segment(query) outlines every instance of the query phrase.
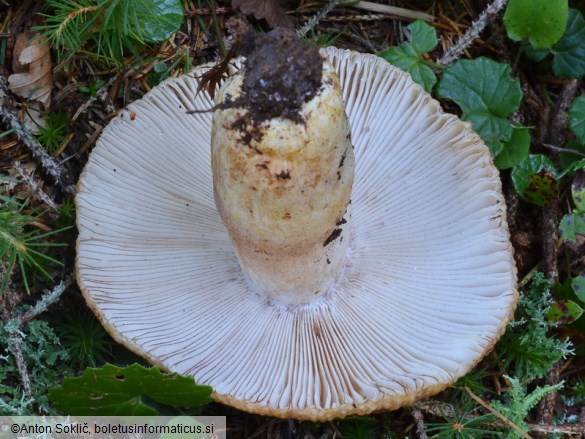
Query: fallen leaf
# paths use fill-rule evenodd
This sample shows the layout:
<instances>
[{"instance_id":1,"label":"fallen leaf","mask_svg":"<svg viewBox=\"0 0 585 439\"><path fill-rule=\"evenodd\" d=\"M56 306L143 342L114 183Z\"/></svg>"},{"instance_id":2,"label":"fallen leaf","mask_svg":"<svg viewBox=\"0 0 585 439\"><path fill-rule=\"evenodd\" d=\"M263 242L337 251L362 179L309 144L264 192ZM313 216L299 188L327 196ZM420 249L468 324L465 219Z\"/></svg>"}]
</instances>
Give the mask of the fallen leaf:
<instances>
[{"instance_id":1,"label":"fallen leaf","mask_svg":"<svg viewBox=\"0 0 585 439\"><path fill-rule=\"evenodd\" d=\"M295 27L287 15L285 10L279 5L278 0L232 0L232 9L241 11L244 15L253 15L257 20L265 19L271 29L272 28L279 26L291 29Z\"/></svg>"},{"instance_id":2,"label":"fallen leaf","mask_svg":"<svg viewBox=\"0 0 585 439\"><path fill-rule=\"evenodd\" d=\"M18 35L15 43L14 52L13 68L14 74L10 75L8 79L9 83L8 87L12 92L21 97L31 100L35 100L41 102L46 109L49 106L53 84L52 75L52 64L49 45L43 43L43 39L38 38L38 34L34 34L29 32L25 32Z\"/></svg>"}]
</instances>

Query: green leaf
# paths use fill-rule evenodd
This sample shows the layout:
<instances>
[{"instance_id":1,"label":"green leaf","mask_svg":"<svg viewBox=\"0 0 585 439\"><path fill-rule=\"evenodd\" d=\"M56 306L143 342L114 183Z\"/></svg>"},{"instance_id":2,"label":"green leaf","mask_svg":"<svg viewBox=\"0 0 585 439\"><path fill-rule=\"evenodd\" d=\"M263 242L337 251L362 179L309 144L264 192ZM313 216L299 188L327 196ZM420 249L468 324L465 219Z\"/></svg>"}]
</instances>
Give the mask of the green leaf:
<instances>
[{"instance_id":1,"label":"green leaf","mask_svg":"<svg viewBox=\"0 0 585 439\"><path fill-rule=\"evenodd\" d=\"M572 288L578 298L583 302L585 302L585 275L581 275L574 278L573 279L571 283Z\"/></svg>"},{"instance_id":2,"label":"green leaf","mask_svg":"<svg viewBox=\"0 0 585 439\"><path fill-rule=\"evenodd\" d=\"M554 56L552 66L554 74L559 77L580 78L585 74L585 21L580 11L570 8L566 31L560 41L547 50L537 50L527 47L525 51L528 57L536 61L541 61L551 52Z\"/></svg>"},{"instance_id":3,"label":"green leaf","mask_svg":"<svg viewBox=\"0 0 585 439\"><path fill-rule=\"evenodd\" d=\"M569 123L571 130L575 133L581 144L585 144L585 96L578 96L575 100L571 106L568 111Z\"/></svg>"},{"instance_id":4,"label":"green leaf","mask_svg":"<svg viewBox=\"0 0 585 439\"><path fill-rule=\"evenodd\" d=\"M499 154L495 154L494 164L499 169L507 169L515 166L523 160L528 155L530 144L530 136L529 129L525 127L521 127L519 128L514 128L510 140L503 146L502 150Z\"/></svg>"},{"instance_id":5,"label":"green leaf","mask_svg":"<svg viewBox=\"0 0 585 439\"><path fill-rule=\"evenodd\" d=\"M438 45L437 34L435 28L429 25L422 20L418 19L407 27L410 31L410 42L416 53L420 56L434 49Z\"/></svg>"},{"instance_id":6,"label":"green leaf","mask_svg":"<svg viewBox=\"0 0 585 439\"><path fill-rule=\"evenodd\" d=\"M567 25L568 7L568 0L510 0L506 9L504 16L504 21L508 35L512 39L518 41L528 38L533 47L540 49L548 48L558 41L562 37Z\"/></svg>"},{"instance_id":7,"label":"green leaf","mask_svg":"<svg viewBox=\"0 0 585 439\"><path fill-rule=\"evenodd\" d=\"M566 174L574 171L576 169L567 170L568 167L577 166L576 170L577 169L585 167L585 166L581 166L575 165L575 162L585 161L582 157L585 155L585 145L575 140L571 140L566 145L566 149L574 151L575 152L570 152L564 151L559 154L559 158L560 164L564 174Z\"/></svg>"},{"instance_id":8,"label":"green leaf","mask_svg":"<svg viewBox=\"0 0 585 439\"><path fill-rule=\"evenodd\" d=\"M568 243L577 244L577 235L585 235L585 214L571 213L565 215L562 219L559 225L561 236L564 240L570 242Z\"/></svg>"},{"instance_id":9,"label":"green leaf","mask_svg":"<svg viewBox=\"0 0 585 439\"><path fill-rule=\"evenodd\" d=\"M516 192L528 201L539 206L545 206L558 197L558 189L556 173L553 162L541 153L536 155L529 155L513 168L511 175Z\"/></svg>"},{"instance_id":10,"label":"green leaf","mask_svg":"<svg viewBox=\"0 0 585 439\"><path fill-rule=\"evenodd\" d=\"M552 322L564 325L569 324L577 320L582 315L584 310L578 304L573 301L569 300L563 300L555 303L551 306L547 313L547 319Z\"/></svg>"},{"instance_id":11,"label":"green leaf","mask_svg":"<svg viewBox=\"0 0 585 439\"><path fill-rule=\"evenodd\" d=\"M522 93L519 81L510 77L510 67L487 58L481 57L474 60L461 60L445 70L442 78L437 88L438 97L451 99L460 106L463 111L462 119L471 121L474 128L490 148L494 155L499 154L504 148L504 144L512 139L513 128L507 117L518 110L522 97Z\"/></svg>"},{"instance_id":12,"label":"green leaf","mask_svg":"<svg viewBox=\"0 0 585 439\"><path fill-rule=\"evenodd\" d=\"M391 47L378 53L378 55L397 67L409 73L414 81L421 85L427 92L431 91L433 86L436 82L436 77L431 68L424 63L423 55L427 52L433 50L438 43L435 29L420 19L408 26L410 33L409 43L403 43L398 47Z\"/></svg>"},{"instance_id":13,"label":"green leaf","mask_svg":"<svg viewBox=\"0 0 585 439\"><path fill-rule=\"evenodd\" d=\"M142 25L142 31L141 36L143 40L148 43L152 43L161 42L167 39L178 30L183 22L184 14L181 0L143 0L145 3L140 15L140 21Z\"/></svg>"},{"instance_id":14,"label":"green leaf","mask_svg":"<svg viewBox=\"0 0 585 439\"><path fill-rule=\"evenodd\" d=\"M485 57L480 57L473 60L460 60L446 70L437 90L439 97L448 98L456 102L465 113L483 113L501 118L508 117L518 109L522 98L522 93L519 80L510 78L510 65L502 64Z\"/></svg>"},{"instance_id":15,"label":"green leaf","mask_svg":"<svg viewBox=\"0 0 585 439\"><path fill-rule=\"evenodd\" d=\"M564 380L553 386L536 387L530 394L527 394L525 387L521 384L519 379L503 375L512 387L506 394L504 402L496 400L492 401L490 404L494 409L503 415L523 430L528 432L528 425L526 419L531 411L545 395L556 390L560 390L564 384ZM505 437L511 439L522 438L515 430L510 429Z\"/></svg>"},{"instance_id":16,"label":"green leaf","mask_svg":"<svg viewBox=\"0 0 585 439\"><path fill-rule=\"evenodd\" d=\"M100 368L87 368L81 377L65 379L60 387L51 389L49 393L49 397L60 411L67 414L80 416L97 415L111 415L132 416L157 415L158 411L145 403L144 399L149 398L161 404L182 407L195 407L210 402L211 387L197 385L191 377L182 376L178 374L164 374L157 367L148 368L135 364L124 368L108 364Z\"/></svg>"}]
</instances>

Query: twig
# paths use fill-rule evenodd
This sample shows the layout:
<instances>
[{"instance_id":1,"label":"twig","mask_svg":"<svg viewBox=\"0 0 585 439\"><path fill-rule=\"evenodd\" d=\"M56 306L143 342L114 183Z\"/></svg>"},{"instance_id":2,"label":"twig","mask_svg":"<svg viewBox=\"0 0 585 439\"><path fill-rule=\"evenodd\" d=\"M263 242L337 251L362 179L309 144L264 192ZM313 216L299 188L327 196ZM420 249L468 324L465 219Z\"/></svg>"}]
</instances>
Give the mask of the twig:
<instances>
[{"instance_id":1,"label":"twig","mask_svg":"<svg viewBox=\"0 0 585 439\"><path fill-rule=\"evenodd\" d=\"M79 116L83 113L98 99L104 101L107 94L108 90L114 82L118 77L118 75L115 75L109 79L108 82L103 85L98 89L96 93L92 96L78 108L76 112L71 119L71 123L72 122L76 121Z\"/></svg>"},{"instance_id":2,"label":"twig","mask_svg":"<svg viewBox=\"0 0 585 439\"><path fill-rule=\"evenodd\" d=\"M552 434L583 434L585 431L585 423L576 423L574 424L551 425L533 424L529 424L530 431Z\"/></svg>"},{"instance_id":3,"label":"twig","mask_svg":"<svg viewBox=\"0 0 585 439\"><path fill-rule=\"evenodd\" d=\"M542 147L543 146L551 150L556 153L568 153L580 156L581 157L585 157L585 153L582 152L574 149L560 147L558 146L546 143L542 143Z\"/></svg>"},{"instance_id":4,"label":"twig","mask_svg":"<svg viewBox=\"0 0 585 439\"><path fill-rule=\"evenodd\" d=\"M447 51L440 59L437 63L442 65L447 66L456 61L461 55L473 42L480 34L490 22L492 22L497 14L506 4L508 0L494 0L482 13L479 17L459 40L456 44L450 47Z\"/></svg>"},{"instance_id":5,"label":"twig","mask_svg":"<svg viewBox=\"0 0 585 439\"><path fill-rule=\"evenodd\" d=\"M76 192L73 186L63 182L63 171L56 162L36 141L28 129L21 125L18 116L5 105L5 100L7 95L6 82L6 78L0 74L0 117L15 133L19 140L31 151L33 155L41 164L48 174L52 176L56 183L61 186L64 191L72 195Z\"/></svg>"},{"instance_id":6,"label":"twig","mask_svg":"<svg viewBox=\"0 0 585 439\"><path fill-rule=\"evenodd\" d=\"M544 270L547 276L557 281L559 273L558 263L559 241L559 232L558 225L561 215L561 210L559 201L555 199L547 206L542 209L542 250L544 265ZM565 140L565 135L568 122L567 111L570 105L578 91L579 85L577 80L572 80L565 84L558 97L554 114L550 120L548 132L546 138L549 144L563 144ZM555 160L559 158L554 153L552 159Z\"/></svg>"},{"instance_id":7,"label":"twig","mask_svg":"<svg viewBox=\"0 0 585 439\"><path fill-rule=\"evenodd\" d=\"M528 424L530 432L554 433L561 434L577 434L585 432L585 424L581 420L580 423L555 425L535 424ZM452 405L440 401L428 399L416 402L412 406L433 416L442 417L446 416L451 417L455 415ZM502 428L511 425L507 422L504 422L500 419L493 424L498 428ZM473 420L477 416L471 415L465 417L466 420Z\"/></svg>"},{"instance_id":8,"label":"twig","mask_svg":"<svg viewBox=\"0 0 585 439\"><path fill-rule=\"evenodd\" d=\"M365 1L360 1L356 4L350 6L353 8L361 9L373 12L391 15L401 18L411 19L414 20L419 19L430 22L435 20L434 16L421 12L398 7L391 6Z\"/></svg>"},{"instance_id":9,"label":"twig","mask_svg":"<svg viewBox=\"0 0 585 439\"><path fill-rule=\"evenodd\" d=\"M11 346L11 352L14 357L26 397L34 402L34 396L32 391L31 380L21 346L21 343L25 336L22 330L25 324L44 311L52 304L56 302L66 288L71 282L69 277L64 281L62 281L49 292L46 292L34 306L22 316L11 320L7 307L2 309L2 316L5 321L5 328L10 336L9 342Z\"/></svg>"},{"instance_id":10,"label":"twig","mask_svg":"<svg viewBox=\"0 0 585 439\"><path fill-rule=\"evenodd\" d=\"M309 19L306 24L297 30L297 34L300 38L304 38L325 16L341 2L341 0L328 0L327 4L318 12Z\"/></svg>"},{"instance_id":11,"label":"twig","mask_svg":"<svg viewBox=\"0 0 585 439\"><path fill-rule=\"evenodd\" d=\"M25 183L30 187L40 200L48 206L54 211L57 212L57 207L55 203L51 198L26 172L21 165L19 161L15 161L13 164L13 167L20 176Z\"/></svg>"},{"instance_id":12,"label":"twig","mask_svg":"<svg viewBox=\"0 0 585 439\"><path fill-rule=\"evenodd\" d=\"M555 144L557 145L565 143L565 134L568 120L567 111L570 105L579 91L579 82L577 79L573 79L564 85L557 99L555 113L552 119L548 136L547 136L549 143Z\"/></svg>"},{"instance_id":13,"label":"twig","mask_svg":"<svg viewBox=\"0 0 585 439\"><path fill-rule=\"evenodd\" d=\"M525 275L523 279L518 282L518 289L522 288L532 281L533 278L535 273L540 270L540 263L539 263L534 267Z\"/></svg>"},{"instance_id":14,"label":"twig","mask_svg":"<svg viewBox=\"0 0 585 439\"><path fill-rule=\"evenodd\" d=\"M12 352L15 359L16 363L24 390L24 392L27 398L34 399L31 385L30 376L27 369L23 354L21 348L21 338L17 337L11 338L12 344Z\"/></svg>"},{"instance_id":15,"label":"twig","mask_svg":"<svg viewBox=\"0 0 585 439\"><path fill-rule=\"evenodd\" d=\"M210 0L211 12L213 24L219 49L222 57L224 57L228 54L223 40L223 36L220 23L219 23L216 11L217 3L215 0Z\"/></svg>"},{"instance_id":16,"label":"twig","mask_svg":"<svg viewBox=\"0 0 585 439\"><path fill-rule=\"evenodd\" d=\"M558 266L559 238L559 230L558 226L561 215L559 200L555 199L542 209L542 231L541 229L542 243L543 268L546 276L556 281L558 280L559 270Z\"/></svg>"},{"instance_id":17,"label":"twig","mask_svg":"<svg viewBox=\"0 0 585 439\"><path fill-rule=\"evenodd\" d=\"M425 431L423 414L420 409L413 405L411 408L411 414L414 420L415 420L416 430L419 439L429 439Z\"/></svg>"},{"instance_id":18,"label":"twig","mask_svg":"<svg viewBox=\"0 0 585 439\"><path fill-rule=\"evenodd\" d=\"M526 433L526 432L513 422L496 410L489 404L485 402L471 391L470 387L464 387L464 390L469 394L471 398L493 414L508 426L512 428L522 437L526 439L531 439L531 436Z\"/></svg>"},{"instance_id":19,"label":"twig","mask_svg":"<svg viewBox=\"0 0 585 439\"><path fill-rule=\"evenodd\" d=\"M537 424L540 425L544 424L548 425L552 424L557 394L557 390L555 390L543 396L545 397L540 402L538 408L538 413ZM549 373L545 384L553 386L560 382L560 378L561 362L557 362ZM536 437L544 438L544 432L538 432Z\"/></svg>"},{"instance_id":20,"label":"twig","mask_svg":"<svg viewBox=\"0 0 585 439\"><path fill-rule=\"evenodd\" d=\"M36 303L33 308L29 309L18 321L18 327L22 329L28 322L48 309L50 305L51 305L57 301L65 290L71 283L71 279L69 276L64 280L63 280L50 291L46 291L41 298Z\"/></svg>"}]
</instances>

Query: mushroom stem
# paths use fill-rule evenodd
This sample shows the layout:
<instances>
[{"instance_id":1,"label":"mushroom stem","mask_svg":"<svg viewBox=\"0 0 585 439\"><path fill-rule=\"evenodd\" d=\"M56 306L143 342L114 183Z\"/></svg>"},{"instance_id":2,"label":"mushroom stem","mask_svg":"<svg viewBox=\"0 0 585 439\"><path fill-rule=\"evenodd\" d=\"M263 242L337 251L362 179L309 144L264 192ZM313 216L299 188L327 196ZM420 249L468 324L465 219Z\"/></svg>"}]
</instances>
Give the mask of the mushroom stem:
<instances>
[{"instance_id":1,"label":"mushroom stem","mask_svg":"<svg viewBox=\"0 0 585 439\"><path fill-rule=\"evenodd\" d=\"M331 66L323 62L321 82L313 97L305 102L295 111L282 116L260 118L254 114L254 107L245 104L248 94L244 88L246 69L229 79L218 92L218 108L224 108L214 113L212 131L212 165L215 201L220 215L231 237L241 268L253 285L272 300L286 305L305 304L329 291L341 273L349 240L349 205L354 172L354 155L338 77ZM241 107L230 107L229 102L244 102ZM284 90L282 99L288 99L288 91Z\"/></svg>"}]
</instances>

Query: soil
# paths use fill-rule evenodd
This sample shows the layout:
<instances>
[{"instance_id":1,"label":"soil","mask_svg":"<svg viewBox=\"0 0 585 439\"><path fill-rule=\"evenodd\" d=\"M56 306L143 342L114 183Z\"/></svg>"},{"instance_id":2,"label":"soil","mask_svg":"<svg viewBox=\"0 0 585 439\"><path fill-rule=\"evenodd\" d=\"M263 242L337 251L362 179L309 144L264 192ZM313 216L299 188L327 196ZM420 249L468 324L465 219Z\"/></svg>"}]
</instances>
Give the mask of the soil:
<instances>
[{"instance_id":1,"label":"soil","mask_svg":"<svg viewBox=\"0 0 585 439\"><path fill-rule=\"evenodd\" d=\"M277 28L265 34L259 34L252 31L248 32L244 35L240 44L241 55L246 56L245 67L245 76L242 96L234 101L226 102L222 107L241 106L249 110L253 125L257 126L263 122L277 117L290 119L296 122L301 122L299 111L304 103L312 99L321 88L323 60L319 54L318 49L303 43L293 31L285 28Z\"/></svg>"}]
</instances>

